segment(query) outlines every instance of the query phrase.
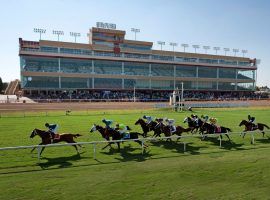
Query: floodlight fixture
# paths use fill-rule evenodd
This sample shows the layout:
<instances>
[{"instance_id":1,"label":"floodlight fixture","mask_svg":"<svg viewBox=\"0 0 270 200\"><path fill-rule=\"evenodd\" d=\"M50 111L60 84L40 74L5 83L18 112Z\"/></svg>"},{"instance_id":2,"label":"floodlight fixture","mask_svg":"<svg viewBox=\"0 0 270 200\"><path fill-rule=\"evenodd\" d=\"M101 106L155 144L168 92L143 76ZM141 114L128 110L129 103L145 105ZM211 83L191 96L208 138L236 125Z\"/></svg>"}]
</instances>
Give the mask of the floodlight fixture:
<instances>
[{"instance_id":1,"label":"floodlight fixture","mask_svg":"<svg viewBox=\"0 0 270 200\"><path fill-rule=\"evenodd\" d=\"M185 49L189 47L189 45L187 44L181 44L181 45L184 49L184 51L185 53Z\"/></svg>"},{"instance_id":2,"label":"floodlight fixture","mask_svg":"<svg viewBox=\"0 0 270 200\"><path fill-rule=\"evenodd\" d=\"M235 54L239 52L239 49L233 49L234 55L235 56L237 55Z\"/></svg>"},{"instance_id":3,"label":"floodlight fixture","mask_svg":"<svg viewBox=\"0 0 270 200\"><path fill-rule=\"evenodd\" d=\"M210 48L210 46L203 46L204 51L205 49L205 54L207 54L207 52Z\"/></svg>"},{"instance_id":4,"label":"floodlight fixture","mask_svg":"<svg viewBox=\"0 0 270 200\"><path fill-rule=\"evenodd\" d=\"M248 51L246 50L242 50L243 58Z\"/></svg>"},{"instance_id":5,"label":"floodlight fixture","mask_svg":"<svg viewBox=\"0 0 270 200\"><path fill-rule=\"evenodd\" d=\"M220 47L214 47L212 48L216 51L216 55L217 55L217 51L221 50L220 49Z\"/></svg>"},{"instance_id":6,"label":"floodlight fixture","mask_svg":"<svg viewBox=\"0 0 270 200\"><path fill-rule=\"evenodd\" d=\"M158 41L157 43L161 46L161 50L162 50L162 46L166 44L165 43L164 41Z\"/></svg>"},{"instance_id":7,"label":"floodlight fixture","mask_svg":"<svg viewBox=\"0 0 270 200\"><path fill-rule=\"evenodd\" d=\"M195 51L201 47L198 45L192 45L192 46L194 49L195 53L197 53L197 51Z\"/></svg>"},{"instance_id":8,"label":"floodlight fixture","mask_svg":"<svg viewBox=\"0 0 270 200\"><path fill-rule=\"evenodd\" d=\"M34 32L37 33L41 34L40 35L40 41L41 39L41 35L46 33L46 29L36 28L34 28Z\"/></svg>"},{"instance_id":9,"label":"floodlight fixture","mask_svg":"<svg viewBox=\"0 0 270 200\"><path fill-rule=\"evenodd\" d=\"M76 38L81 36L81 34L76 32L70 32L70 36L74 37L75 39L75 44L76 42Z\"/></svg>"},{"instance_id":10,"label":"floodlight fixture","mask_svg":"<svg viewBox=\"0 0 270 200\"><path fill-rule=\"evenodd\" d=\"M131 28L131 31L135 33L135 41L136 39L136 34L140 32L140 29L135 28Z\"/></svg>"},{"instance_id":11,"label":"floodlight fixture","mask_svg":"<svg viewBox=\"0 0 270 200\"><path fill-rule=\"evenodd\" d=\"M226 53L230 51L230 48L224 48L225 56L228 54Z\"/></svg>"},{"instance_id":12,"label":"floodlight fixture","mask_svg":"<svg viewBox=\"0 0 270 200\"><path fill-rule=\"evenodd\" d=\"M178 46L178 44L173 42L170 42L170 46L172 46L173 48L173 52L174 50L175 45L176 46Z\"/></svg>"},{"instance_id":13,"label":"floodlight fixture","mask_svg":"<svg viewBox=\"0 0 270 200\"><path fill-rule=\"evenodd\" d=\"M59 30L53 30L52 32L53 34L58 36L58 40L59 42L59 37L60 35L64 35L64 32Z\"/></svg>"}]
</instances>

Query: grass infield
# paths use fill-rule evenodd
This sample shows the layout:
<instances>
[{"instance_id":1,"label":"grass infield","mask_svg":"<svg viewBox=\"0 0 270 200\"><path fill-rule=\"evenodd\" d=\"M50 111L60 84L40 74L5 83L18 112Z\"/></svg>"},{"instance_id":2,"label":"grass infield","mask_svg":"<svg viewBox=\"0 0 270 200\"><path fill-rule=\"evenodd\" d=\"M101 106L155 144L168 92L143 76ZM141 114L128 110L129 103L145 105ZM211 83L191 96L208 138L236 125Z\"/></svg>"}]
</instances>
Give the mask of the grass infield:
<instances>
[{"instance_id":1,"label":"grass infield","mask_svg":"<svg viewBox=\"0 0 270 200\"><path fill-rule=\"evenodd\" d=\"M270 133L267 133L264 139L261 134L255 134L255 145L250 145L250 135L243 139L238 135L234 135L230 144L224 137L223 148L219 149L219 141L214 137L204 141L197 138L184 139L187 144L187 149L184 153L181 141L164 142L166 141L146 142L150 146L142 156L140 146L134 142L121 143L121 151L117 152L115 144L113 149L108 148L102 151L103 144L97 146L97 159L93 160L93 146L87 145L81 150L81 154L77 155L73 146L46 148L38 165L36 151L31 155L29 149L6 151L0 151L0 199L109 199L236 199L269 199L270 193L269 187L270 183ZM136 120L146 114L158 117L174 118L177 125L188 126L182 122L185 116L190 116L190 112L177 113L167 109L157 110L97 111L74 111L67 117L63 111L37 112L17 112L2 114L0 120L0 147L34 145L40 143L40 138L29 139L31 131L35 128L43 129L45 122L60 124L59 132L79 133L83 135L75 141L90 141L103 140L97 132L89 134L89 130L94 123L99 124L104 117L129 125L135 131L141 131L140 127L133 125ZM205 114L216 117L220 125L231 128L234 132L244 130L237 125L250 114L256 117L256 122L264 123L270 126L270 108L257 107L257 108L209 109L197 109L193 112L198 115Z\"/></svg>"}]
</instances>

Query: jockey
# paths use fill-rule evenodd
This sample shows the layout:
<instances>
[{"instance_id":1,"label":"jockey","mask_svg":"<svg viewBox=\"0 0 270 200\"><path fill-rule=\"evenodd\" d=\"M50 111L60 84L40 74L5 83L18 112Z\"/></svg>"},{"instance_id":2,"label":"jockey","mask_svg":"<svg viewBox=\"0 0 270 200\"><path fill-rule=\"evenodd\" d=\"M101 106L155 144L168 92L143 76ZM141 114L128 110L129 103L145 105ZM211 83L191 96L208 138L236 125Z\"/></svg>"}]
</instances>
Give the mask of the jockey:
<instances>
[{"instance_id":1,"label":"jockey","mask_svg":"<svg viewBox=\"0 0 270 200\"><path fill-rule=\"evenodd\" d=\"M164 118L156 118L157 123L158 122L156 126L153 128L159 128L160 126L160 124L162 124L164 120L162 119Z\"/></svg>"},{"instance_id":2,"label":"jockey","mask_svg":"<svg viewBox=\"0 0 270 200\"><path fill-rule=\"evenodd\" d=\"M195 121L196 126L199 126L199 119L197 115L191 114L191 118L194 123Z\"/></svg>"},{"instance_id":3,"label":"jockey","mask_svg":"<svg viewBox=\"0 0 270 200\"><path fill-rule=\"evenodd\" d=\"M153 117L144 115L143 118L144 119L146 119L146 122L148 126L153 120Z\"/></svg>"},{"instance_id":4,"label":"jockey","mask_svg":"<svg viewBox=\"0 0 270 200\"><path fill-rule=\"evenodd\" d=\"M53 124L45 123L45 127L49 128L48 129L48 133L50 134L51 139L53 139L55 135L56 134L59 127L57 124Z\"/></svg>"},{"instance_id":5,"label":"jockey","mask_svg":"<svg viewBox=\"0 0 270 200\"><path fill-rule=\"evenodd\" d=\"M105 117L102 121L106 126L107 129L112 129L112 127L110 127L113 123L113 121L109 119L105 119Z\"/></svg>"},{"instance_id":6,"label":"jockey","mask_svg":"<svg viewBox=\"0 0 270 200\"><path fill-rule=\"evenodd\" d=\"M202 120L204 123L208 121L209 117L208 115L201 115Z\"/></svg>"},{"instance_id":7,"label":"jockey","mask_svg":"<svg viewBox=\"0 0 270 200\"><path fill-rule=\"evenodd\" d=\"M118 130L120 134L122 139L129 139L129 133L127 131L127 126L126 125L117 123L116 126L116 127Z\"/></svg>"},{"instance_id":8,"label":"jockey","mask_svg":"<svg viewBox=\"0 0 270 200\"><path fill-rule=\"evenodd\" d=\"M255 117L253 117L250 115L248 115L248 119L249 123L253 126L251 127L255 127Z\"/></svg>"},{"instance_id":9,"label":"jockey","mask_svg":"<svg viewBox=\"0 0 270 200\"><path fill-rule=\"evenodd\" d=\"M165 121L166 123L167 121L168 125L170 128L171 133L174 133L176 130L176 128L174 124L175 120L173 119L167 119L166 117Z\"/></svg>"}]
</instances>

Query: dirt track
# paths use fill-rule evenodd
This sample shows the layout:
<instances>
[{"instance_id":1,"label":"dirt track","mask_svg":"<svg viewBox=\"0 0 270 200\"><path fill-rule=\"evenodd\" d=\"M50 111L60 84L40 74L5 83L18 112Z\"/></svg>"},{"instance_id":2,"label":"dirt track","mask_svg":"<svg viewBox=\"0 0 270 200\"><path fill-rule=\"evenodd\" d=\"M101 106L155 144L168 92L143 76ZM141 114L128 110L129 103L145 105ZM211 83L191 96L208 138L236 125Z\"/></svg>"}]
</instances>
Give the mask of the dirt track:
<instances>
[{"instance_id":1,"label":"dirt track","mask_svg":"<svg viewBox=\"0 0 270 200\"><path fill-rule=\"evenodd\" d=\"M149 109L154 108L155 104L157 104L157 102L146 103L138 102L92 102L90 103L28 103L26 104L20 103L0 104L0 111L10 112L15 111L34 111L55 110L111 110L118 109L116 110L125 109ZM248 101L249 105L252 106L270 106L270 100L262 100L258 101ZM238 103L241 101L229 101L232 103ZM223 103L228 103L225 101L221 101L223 102L218 102L220 103L225 102ZM201 103L197 101L193 103ZM212 100L211 102L207 102L210 103L214 103ZM166 104L166 102L165 102L161 104ZM206 103L205 100L204 103Z\"/></svg>"}]
</instances>

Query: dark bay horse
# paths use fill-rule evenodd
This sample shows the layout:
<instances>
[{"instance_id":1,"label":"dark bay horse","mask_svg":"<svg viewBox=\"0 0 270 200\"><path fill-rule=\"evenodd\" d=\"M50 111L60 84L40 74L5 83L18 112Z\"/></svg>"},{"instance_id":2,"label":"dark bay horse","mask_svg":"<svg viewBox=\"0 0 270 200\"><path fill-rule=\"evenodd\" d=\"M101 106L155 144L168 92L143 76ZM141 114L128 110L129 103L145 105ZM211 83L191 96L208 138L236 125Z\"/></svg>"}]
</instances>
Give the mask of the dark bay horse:
<instances>
[{"instance_id":1,"label":"dark bay horse","mask_svg":"<svg viewBox=\"0 0 270 200\"><path fill-rule=\"evenodd\" d=\"M160 128L160 132L163 133L164 133L165 137L169 137L173 135L181 136L183 134L181 133L188 132L191 130L191 128L188 128L186 129L180 126L176 126L175 129L176 127L176 131L172 133L171 132L171 127L169 125L165 125L165 124L161 122L156 126ZM168 138L167 141L172 139ZM181 138L176 139L178 140Z\"/></svg>"},{"instance_id":2,"label":"dark bay horse","mask_svg":"<svg viewBox=\"0 0 270 200\"><path fill-rule=\"evenodd\" d=\"M157 124L158 123L154 121L150 122L147 126L147 124L144 120L140 118L141 119L138 119L135 123L135 125L140 125L143 131L143 137L147 137L147 133L151 131L154 131L154 135L160 135L159 131L160 130L155 128Z\"/></svg>"},{"instance_id":3,"label":"dark bay horse","mask_svg":"<svg viewBox=\"0 0 270 200\"><path fill-rule=\"evenodd\" d=\"M243 126L243 125L245 126L245 130L243 131L243 135L242 137L244 138L246 133L244 132L257 130L261 131L261 133L263 134L263 138L265 134L264 129L265 126L268 130L269 128L270 127L265 124L259 123L258 122L255 126L251 125L253 124L251 123L246 120L242 120L239 125L239 126Z\"/></svg>"},{"instance_id":4,"label":"dark bay horse","mask_svg":"<svg viewBox=\"0 0 270 200\"><path fill-rule=\"evenodd\" d=\"M226 137L230 140L229 141L231 140L228 134L226 134L233 131L229 128L221 126L217 127L210 124L206 122L207 123L204 123L202 127L205 131L206 129L206 134L218 134L225 133ZM220 135L220 136L222 140L222 135ZM202 135L204 135L203 133ZM203 138L205 138L204 136Z\"/></svg>"},{"instance_id":5,"label":"dark bay horse","mask_svg":"<svg viewBox=\"0 0 270 200\"><path fill-rule=\"evenodd\" d=\"M34 138L37 134L42 140L42 142L38 145L45 145L55 143L63 142L72 143L77 143L74 140L74 139L82 135L79 134L74 134L66 133L60 134L60 135L59 139L53 139L53 142L51 139L50 135L47 131L36 129L34 129L31 133L30 138ZM78 150L77 145L74 145L73 145L78 153L79 153ZM40 156L45 148L46 147L42 147L40 154ZM36 147L35 147L30 151L33 152ZM79 146L81 147L81 145L78 145Z\"/></svg>"},{"instance_id":6,"label":"dark bay horse","mask_svg":"<svg viewBox=\"0 0 270 200\"><path fill-rule=\"evenodd\" d=\"M120 134L118 130L114 129L110 129L110 131L106 131L106 128L104 128L101 126L97 125L93 125L93 126L90 131L91 132L93 132L97 130L102 136L104 138L109 142L106 146L101 149L103 149L108 148L106 147L111 146L110 138L111 136L112 140L121 140L123 139L121 134ZM143 137L143 134L136 132L130 132L129 135L130 135L129 139L137 139L139 138L138 135L142 135ZM118 150L120 150L120 142L116 142L118 147ZM142 142L138 140L133 141L136 142L142 145ZM147 145L143 145L146 147L147 147ZM105 134L108 133L110 134Z\"/></svg>"},{"instance_id":7,"label":"dark bay horse","mask_svg":"<svg viewBox=\"0 0 270 200\"><path fill-rule=\"evenodd\" d=\"M198 124L189 117L186 117L183 122L186 123L188 123L188 127L191 128L191 133L193 133L194 129L196 133L200 127L200 133L202 134L204 130L203 129L202 127L204 122L200 119L198 119Z\"/></svg>"}]
</instances>

